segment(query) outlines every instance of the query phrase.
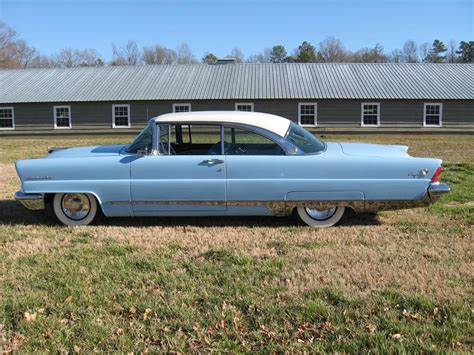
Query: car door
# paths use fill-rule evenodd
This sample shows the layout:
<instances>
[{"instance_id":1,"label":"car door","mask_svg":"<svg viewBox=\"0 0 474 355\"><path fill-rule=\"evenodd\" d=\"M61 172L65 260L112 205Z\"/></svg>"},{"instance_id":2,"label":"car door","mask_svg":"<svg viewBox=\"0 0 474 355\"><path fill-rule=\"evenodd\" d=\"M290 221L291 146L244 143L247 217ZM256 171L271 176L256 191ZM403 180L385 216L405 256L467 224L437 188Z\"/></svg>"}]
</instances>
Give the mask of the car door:
<instances>
[{"instance_id":1,"label":"car door","mask_svg":"<svg viewBox=\"0 0 474 355\"><path fill-rule=\"evenodd\" d=\"M258 203L266 201L284 201L288 188L288 179L291 174L291 162L295 156L285 156L285 151L275 142L270 139L250 130L230 127L225 127L224 134L227 171L227 195L228 207L238 205L242 202L246 204Z\"/></svg>"},{"instance_id":2,"label":"car door","mask_svg":"<svg viewBox=\"0 0 474 355\"><path fill-rule=\"evenodd\" d=\"M201 213L226 210L226 174L225 157L222 153L222 145L221 140L222 130L221 126L208 126L192 125L193 133L183 131L182 126L165 124L158 125L159 139L158 145L160 154L143 156L136 159L131 163L131 191L133 210L136 215L167 214L179 215L184 214L188 215L193 212ZM183 137L189 137L189 142L184 141ZM192 126L186 126L190 130Z\"/></svg>"}]
</instances>

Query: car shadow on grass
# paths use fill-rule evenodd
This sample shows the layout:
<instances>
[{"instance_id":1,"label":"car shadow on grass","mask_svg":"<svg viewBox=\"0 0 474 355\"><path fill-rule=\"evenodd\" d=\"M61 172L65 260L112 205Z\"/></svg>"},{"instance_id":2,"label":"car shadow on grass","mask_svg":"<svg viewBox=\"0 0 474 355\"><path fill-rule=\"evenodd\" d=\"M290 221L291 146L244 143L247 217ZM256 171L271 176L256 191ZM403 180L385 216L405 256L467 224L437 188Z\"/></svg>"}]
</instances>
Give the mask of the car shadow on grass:
<instances>
[{"instance_id":1,"label":"car shadow on grass","mask_svg":"<svg viewBox=\"0 0 474 355\"><path fill-rule=\"evenodd\" d=\"M126 227L159 226L175 227L186 226L209 227L285 227L303 225L290 217L254 216L213 216L191 217L121 217L107 218L100 216L94 221L93 225ZM51 211L31 211L26 209L17 202L13 200L0 200L0 226L5 225L26 225L61 226ZM372 226L381 224L376 214L357 214L348 210L338 225L343 226Z\"/></svg>"}]
</instances>

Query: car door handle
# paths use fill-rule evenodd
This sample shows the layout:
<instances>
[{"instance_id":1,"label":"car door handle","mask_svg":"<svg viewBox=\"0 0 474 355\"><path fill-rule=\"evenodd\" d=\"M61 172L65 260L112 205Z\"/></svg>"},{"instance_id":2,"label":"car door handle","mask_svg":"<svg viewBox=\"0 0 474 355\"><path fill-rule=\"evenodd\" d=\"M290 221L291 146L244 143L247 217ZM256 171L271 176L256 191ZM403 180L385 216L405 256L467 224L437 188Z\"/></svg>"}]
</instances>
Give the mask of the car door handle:
<instances>
[{"instance_id":1,"label":"car door handle","mask_svg":"<svg viewBox=\"0 0 474 355\"><path fill-rule=\"evenodd\" d=\"M203 160L202 163L204 164L215 165L224 163L224 160L218 159L206 159L208 160Z\"/></svg>"}]
</instances>

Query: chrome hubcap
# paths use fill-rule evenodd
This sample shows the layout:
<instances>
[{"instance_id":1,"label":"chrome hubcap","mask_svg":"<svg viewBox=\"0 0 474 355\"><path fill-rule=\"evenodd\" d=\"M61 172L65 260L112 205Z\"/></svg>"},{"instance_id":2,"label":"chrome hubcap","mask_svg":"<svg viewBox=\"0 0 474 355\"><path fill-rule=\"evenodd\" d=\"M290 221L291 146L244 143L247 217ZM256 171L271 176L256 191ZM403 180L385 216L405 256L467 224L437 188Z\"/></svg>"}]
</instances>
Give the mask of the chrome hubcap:
<instances>
[{"instance_id":1,"label":"chrome hubcap","mask_svg":"<svg viewBox=\"0 0 474 355\"><path fill-rule=\"evenodd\" d=\"M337 207L330 207L330 208L323 210L319 210L312 208L305 208L305 210L309 217L316 220L321 221L322 221L326 220L330 218L335 214Z\"/></svg>"},{"instance_id":2,"label":"chrome hubcap","mask_svg":"<svg viewBox=\"0 0 474 355\"><path fill-rule=\"evenodd\" d=\"M85 218L89 214L90 208L90 202L88 197L84 194L77 194L64 194L62 201L62 209L65 215L69 218L75 220L80 220Z\"/></svg>"}]
</instances>

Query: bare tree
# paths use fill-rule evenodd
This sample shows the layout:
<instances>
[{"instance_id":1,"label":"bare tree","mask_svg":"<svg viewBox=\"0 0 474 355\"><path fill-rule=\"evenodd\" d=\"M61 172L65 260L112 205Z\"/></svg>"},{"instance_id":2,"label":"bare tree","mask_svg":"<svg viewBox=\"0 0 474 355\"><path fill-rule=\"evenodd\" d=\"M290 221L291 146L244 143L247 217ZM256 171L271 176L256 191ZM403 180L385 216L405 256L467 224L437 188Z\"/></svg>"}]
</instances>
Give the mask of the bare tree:
<instances>
[{"instance_id":1,"label":"bare tree","mask_svg":"<svg viewBox=\"0 0 474 355\"><path fill-rule=\"evenodd\" d=\"M24 68L28 67L30 63L35 56L37 56L37 52L35 48L28 46L28 45L24 40L20 40L16 42L15 49L15 54L17 61L18 66L22 68Z\"/></svg>"},{"instance_id":2,"label":"bare tree","mask_svg":"<svg viewBox=\"0 0 474 355\"><path fill-rule=\"evenodd\" d=\"M135 41L129 40L126 45L125 48L125 52L128 65L136 65L139 63L139 59L140 55L139 54L139 50L137 45Z\"/></svg>"},{"instance_id":3,"label":"bare tree","mask_svg":"<svg viewBox=\"0 0 474 355\"><path fill-rule=\"evenodd\" d=\"M4 22L0 20L0 49L3 49L7 47L13 42L16 40L16 31L14 30Z\"/></svg>"},{"instance_id":4,"label":"bare tree","mask_svg":"<svg viewBox=\"0 0 474 355\"><path fill-rule=\"evenodd\" d=\"M28 67L35 68L54 68L55 64L51 57L42 55L39 54L32 59L28 65Z\"/></svg>"},{"instance_id":5,"label":"bare tree","mask_svg":"<svg viewBox=\"0 0 474 355\"><path fill-rule=\"evenodd\" d=\"M38 54L35 48L31 47L23 40L18 38L16 32L4 22L0 22L0 68L26 68L34 57L38 55Z\"/></svg>"},{"instance_id":6,"label":"bare tree","mask_svg":"<svg viewBox=\"0 0 474 355\"><path fill-rule=\"evenodd\" d=\"M352 57L352 61L355 62L368 63L387 62L387 58L383 50L383 46L378 43L372 48L362 48L355 52Z\"/></svg>"},{"instance_id":7,"label":"bare tree","mask_svg":"<svg viewBox=\"0 0 474 355\"><path fill-rule=\"evenodd\" d=\"M57 67L67 67L90 66L100 66L104 65L104 63L97 51L94 49L87 49L83 50L67 48L56 54L51 57L51 62L52 66Z\"/></svg>"},{"instance_id":8,"label":"bare tree","mask_svg":"<svg viewBox=\"0 0 474 355\"><path fill-rule=\"evenodd\" d=\"M75 54L73 49L69 48L66 48L57 54L52 56L52 59L55 66L60 67L73 67L78 65L78 61Z\"/></svg>"},{"instance_id":9,"label":"bare tree","mask_svg":"<svg viewBox=\"0 0 474 355\"><path fill-rule=\"evenodd\" d=\"M229 58L234 58L237 64L238 63L242 63L244 60L244 55L242 51L239 47L233 47L231 51L226 57Z\"/></svg>"},{"instance_id":10,"label":"bare tree","mask_svg":"<svg viewBox=\"0 0 474 355\"><path fill-rule=\"evenodd\" d=\"M419 56L424 62L427 57L430 49L430 43L426 42L425 42L419 45Z\"/></svg>"},{"instance_id":11,"label":"bare tree","mask_svg":"<svg viewBox=\"0 0 474 355\"><path fill-rule=\"evenodd\" d=\"M346 61L348 57L348 53L340 40L334 37L326 37L323 41L319 43L319 54L321 61L326 62L342 62Z\"/></svg>"},{"instance_id":12,"label":"bare tree","mask_svg":"<svg viewBox=\"0 0 474 355\"><path fill-rule=\"evenodd\" d=\"M246 63L268 63L272 62L272 49L268 48L267 48L261 53L256 54L248 57L245 60Z\"/></svg>"},{"instance_id":13,"label":"bare tree","mask_svg":"<svg viewBox=\"0 0 474 355\"><path fill-rule=\"evenodd\" d=\"M14 49L16 37L16 32L4 22L0 21L0 68L9 68L14 67L15 60L14 59Z\"/></svg>"},{"instance_id":14,"label":"bare tree","mask_svg":"<svg viewBox=\"0 0 474 355\"><path fill-rule=\"evenodd\" d=\"M111 65L135 65L139 64L140 57L140 53L136 42L132 40L128 40L128 41L124 47L118 47L114 44L112 44L113 56L112 60Z\"/></svg>"},{"instance_id":15,"label":"bare tree","mask_svg":"<svg viewBox=\"0 0 474 355\"><path fill-rule=\"evenodd\" d=\"M454 39L451 39L448 43L447 50L448 48L447 55L447 62L450 63L455 63L459 61L457 53L458 45Z\"/></svg>"},{"instance_id":16,"label":"bare tree","mask_svg":"<svg viewBox=\"0 0 474 355\"><path fill-rule=\"evenodd\" d=\"M418 54L418 48L416 43L412 40L407 40L404 44L402 49L403 57L403 62L410 63L415 63L419 61Z\"/></svg>"},{"instance_id":17,"label":"bare tree","mask_svg":"<svg viewBox=\"0 0 474 355\"><path fill-rule=\"evenodd\" d=\"M177 56L177 63L180 64L192 64L197 63L197 61L195 57L187 43L183 43L177 48L176 52Z\"/></svg>"},{"instance_id":18,"label":"bare tree","mask_svg":"<svg viewBox=\"0 0 474 355\"><path fill-rule=\"evenodd\" d=\"M163 47L159 45L155 45L151 47L144 47L143 50L142 59L144 63L149 65L158 64L173 64L177 62L177 56L176 52L170 49Z\"/></svg>"},{"instance_id":19,"label":"bare tree","mask_svg":"<svg viewBox=\"0 0 474 355\"><path fill-rule=\"evenodd\" d=\"M402 50L398 49L393 49L395 50L392 50L388 57L388 61L394 63L399 63L403 62L403 54Z\"/></svg>"}]
</instances>

